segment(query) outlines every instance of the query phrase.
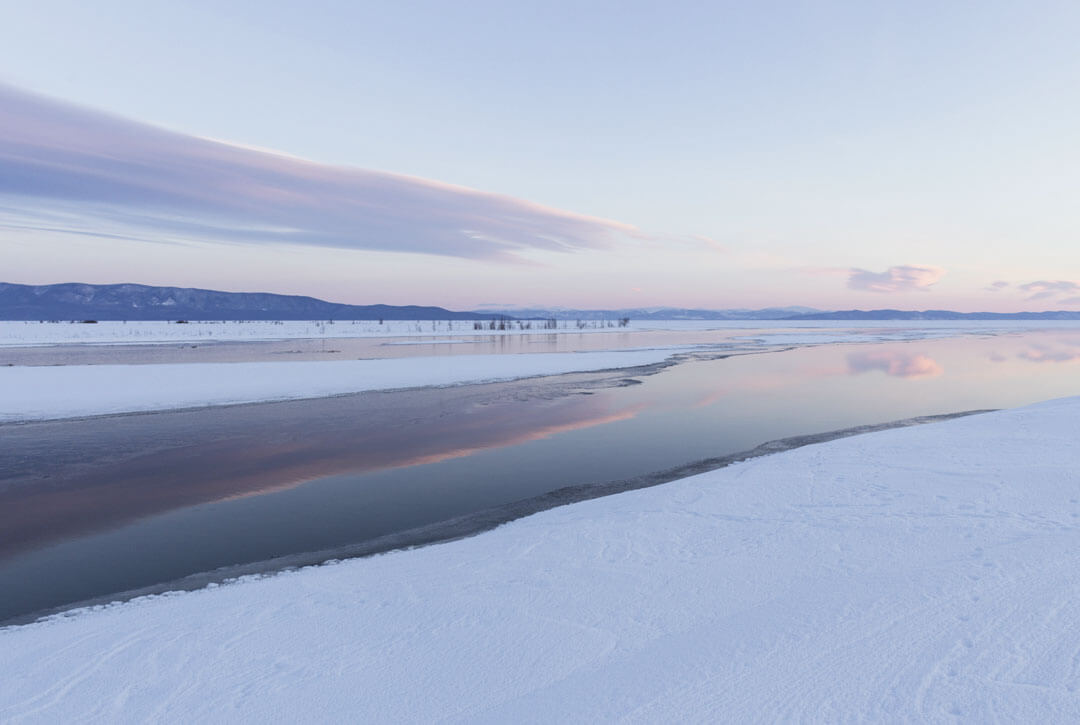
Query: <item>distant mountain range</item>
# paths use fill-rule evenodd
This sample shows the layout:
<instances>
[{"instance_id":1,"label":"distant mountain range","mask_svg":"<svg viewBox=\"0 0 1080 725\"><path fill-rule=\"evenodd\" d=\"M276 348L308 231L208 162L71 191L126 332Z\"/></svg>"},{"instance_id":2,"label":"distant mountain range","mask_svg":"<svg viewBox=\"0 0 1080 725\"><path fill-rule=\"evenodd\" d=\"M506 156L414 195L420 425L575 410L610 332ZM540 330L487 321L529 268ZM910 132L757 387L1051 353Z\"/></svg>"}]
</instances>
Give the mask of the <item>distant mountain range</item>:
<instances>
[{"instance_id":1,"label":"distant mountain range","mask_svg":"<svg viewBox=\"0 0 1080 725\"><path fill-rule=\"evenodd\" d=\"M490 319L492 314L451 311L440 307L336 304L310 297L259 293L235 293L190 288L158 287L133 284L97 285L72 283L37 286L0 283L0 320L274 320L457 320Z\"/></svg>"},{"instance_id":2,"label":"distant mountain range","mask_svg":"<svg viewBox=\"0 0 1080 725\"><path fill-rule=\"evenodd\" d=\"M1002 313L984 312L964 313L946 310L909 311L890 309L869 310L853 310L826 312L818 312L795 315L784 319L796 321L829 320L1039 320L1080 320L1080 311L1060 311Z\"/></svg>"},{"instance_id":3,"label":"distant mountain range","mask_svg":"<svg viewBox=\"0 0 1080 725\"><path fill-rule=\"evenodd\" d=\"M72 283L36 286L0 283L0 320L405 320L489 320L493 318L580 320L614 320L626 318L637 321L660 320L863 320L1079 320L1080 311L1064 311L1001 313L963 313L944 310L910 311L888 309L867 311L853 310L828 312L806 307L712 310L663 307L603 310L519 308L479 311L456 311L430 306L352 305L333 303L311 297L260 293L237 293L189 288L159 287L134 284L98 285Z\"/></svg>"}]
</instances>

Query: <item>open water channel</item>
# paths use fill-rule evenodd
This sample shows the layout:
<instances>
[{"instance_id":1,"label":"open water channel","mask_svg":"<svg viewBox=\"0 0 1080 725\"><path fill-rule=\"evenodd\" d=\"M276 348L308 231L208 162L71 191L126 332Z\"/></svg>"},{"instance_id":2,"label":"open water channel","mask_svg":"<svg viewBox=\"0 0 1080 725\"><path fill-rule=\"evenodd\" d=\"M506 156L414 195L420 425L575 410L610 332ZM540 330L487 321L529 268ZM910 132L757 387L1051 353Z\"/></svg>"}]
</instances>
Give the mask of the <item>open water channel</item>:
<instances>
[{"instance_id":1,"label":"open water channel","mask_svg":"<svg viewBox=\"0 0 1080 725\"><path fill-rule=\"evenodd\" d=\"M78 603L107 601L137 593L196 586L242 574L365 554L472 533L529 512L594 495L662 481L695 462L729 456L778 439L961 411L1008 407L1080 393L1080 329L1047 330L894 342L813 345L753 352L738 347L687 354L670 366L542 378L505 383L360 394L324 399L0 426L0 622L17 622Z\"/></svg>"}]
</instances>

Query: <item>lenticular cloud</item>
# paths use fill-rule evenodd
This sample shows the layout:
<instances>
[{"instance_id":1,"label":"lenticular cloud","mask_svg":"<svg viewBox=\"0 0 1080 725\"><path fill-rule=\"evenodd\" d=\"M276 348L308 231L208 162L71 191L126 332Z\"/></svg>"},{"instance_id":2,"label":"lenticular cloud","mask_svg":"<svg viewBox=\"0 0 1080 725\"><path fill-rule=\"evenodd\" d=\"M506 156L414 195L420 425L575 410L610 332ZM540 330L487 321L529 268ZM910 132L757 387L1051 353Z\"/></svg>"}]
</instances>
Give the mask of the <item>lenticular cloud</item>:
<instances>
[{"instance_id":1,"label":"lenticular cloud","mask_svg":"<svg viewBox=\"0 0 1080 725\"><path fill-rule=\"evenodd\" d=\"M61 217L65 231L102 230L140 239L300 244L482 258L511 258L527 250L568 251L608 246L623 235L640 236L630 225L554 209L509 197L402 175L314 163L290 156L187 135L81 108L0 85L0 195L26 228L53 229Z\"/></svg>"}]
</instances>

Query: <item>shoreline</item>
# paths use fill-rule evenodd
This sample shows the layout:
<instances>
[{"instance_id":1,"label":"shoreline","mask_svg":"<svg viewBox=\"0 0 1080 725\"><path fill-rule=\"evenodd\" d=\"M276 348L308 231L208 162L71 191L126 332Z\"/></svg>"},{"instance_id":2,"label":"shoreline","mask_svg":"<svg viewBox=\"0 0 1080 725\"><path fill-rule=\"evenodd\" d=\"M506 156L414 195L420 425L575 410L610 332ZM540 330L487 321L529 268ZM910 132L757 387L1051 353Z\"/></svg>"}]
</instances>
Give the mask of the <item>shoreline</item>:
<instances>
[{"instance_id":1,"label":"shoreline","mask_svg":"<svg viewBox=\"0 0 1080 725\"><path fill-rule=\"evenodd\" d=\"M675 348L568 353L529 353L502 355L473 355L438 358L435 365L425 357L327 361L129 365L0 367L0 396L5 399L5 408L0 414L0 425L18 425L39 422L88 419L136 413L183 411L291 401L329 399L362 393L419 390L515 381L576 374L645 370L695 351ZM729 354L717 349L716 356Z\"/></svg>"},{"instance_id":2,"label":"shoreline","mask_svg":"<svg viewBox=\"0 0 1080 725\"><path fill-rule=\"evenodd\" d=\"M579 373L625 371L629 376L646 367L675 365L686 359L704 359L768 353L827 345L916 344L935 340L1006 336L1032 330L1046 332L1055 329L1024 326L908 326L898 327L856 326L813 328L809 336L782 327L726 328L719 330L639 330L633 331L591 330L555 335L516 332L499 342L511 345L495 352L485 347L473 349L467 335L435 344L374 337L238 341L208 341L194 345L171 343L162 346L70 344L30 348L33 356L25 361L0 364L0 397L6 404L0 412L0 428L42 421L75 420L149 412L182 411L297 400L325 399L373 391L397 391L501 382ZM531 337L579 338L586 341L556 345L541 353L527 346ZM656 335L690 335L684 339L642 346L627 346L629 337ZM71 351L106 350L120 357L81 363ZM346 349L350 343L383 349L376 357L358 357ZM186 354L210 350L235 351L209 361L190 358ZM125 354L142 349L154 349L152 358L125 361ZM701 333L723 332L721 339L702 342ZM604 345L614 336L627 336L620 347ZM302 343L310 346L308 351L283 349ZM298 352L299 359L273 358L285 353ZM334 339L343 349L324 349ZM266 345L285 347L266 355ZM500 338L488 337L483 345L493 344Z\"/></svg>"},{"instance_id":3,"label":"shoreline","mask_svg":"<svg viewBox=\"0 0 1080 725\"><path fill-rule=\"evenodd\" d=\"M556 508L636 490L653 487L724 468L734 464L797 449L806 446L882 431L940 422L995 411L995 409L981 409L903 419L877 424L863 425L821 433L793 436L766 442L746 451L693 461L679 466L622 480L566 487L537 496L427 525L379 537L375 539L328 550L306 552L199 573L159 584L111 594L0 621L0 631L60 616L78 616L80 610L91 610L105 605L122 604L144 597L199 590L255 578L270 577L297 570L440 544L477 536L511 522Z\"/></svg>"},{"instance_id":4,"label":"shoreline","mask_svg":"<svg viewBox=\"0 0 1080 725\"><path fill-rule=\"evenodd\" d=\"M833 345L794 345L777 349L686 353L647 365L484 383L416 387L274 402L247 403L0 425L0 507L5 511L0 539L0 588L11 592L0 608L3 622L95 602L212 581L452 539L561 504L665 482L766 452L825 440L804 431L826 431L826 437L872 431L865 424L1029 404L1050 391L1068 395L1076 389L1066 365L1039 369L1039 397L989 380L1022 380L1036 372L1031 365L1071 351L1071 340L1038 335ZM179 545L183 532L201 532L191 545Z\"/></svg>"},{"instance_id":5,"label":"shoreline","mask_svg":"<svg viewBox=\"0 0 1080 725\"><path fill-rule=\"evenodd\" d=\"M18 674L0 694L0 719L65 720L90 711L103 720L141 721L183 712L185 719L220 720L241 711L247 719L476 720L693 720L718 711L733 720L866 719L1064 722L1080 717L1075 651L1080 645L1080 586L1074 574L1080 524L1074 439L1080 431L1080 398L1070 397L1019 408L857 435L765 456L669 483L552 509L469 538L174 594L152 596L0 630L0 671Z\"/></svg>"}]
</instances>

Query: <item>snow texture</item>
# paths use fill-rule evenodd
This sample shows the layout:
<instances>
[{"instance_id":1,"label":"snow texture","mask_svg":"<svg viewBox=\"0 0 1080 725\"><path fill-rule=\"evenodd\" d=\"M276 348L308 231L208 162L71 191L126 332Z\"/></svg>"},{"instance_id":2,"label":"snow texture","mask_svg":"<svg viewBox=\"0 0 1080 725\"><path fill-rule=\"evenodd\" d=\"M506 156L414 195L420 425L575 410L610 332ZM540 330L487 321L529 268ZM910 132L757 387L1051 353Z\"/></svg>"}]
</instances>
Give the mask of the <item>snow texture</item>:
<instances>
[{"instance_id":1,"label":"snow texture","mask_svg":"<svg viewBox=\"0 0 1080 725\"><path fill-rule=\"evenodd\" d=\"M0 321L0 347L7 346L70 344L160 344L182 342L217 342L388 337L419 337L448 334L475 337L527 334L580 333L574 321L559 321L556 330L541 330L542 321L532 321L531 329L486 329L490 321L483 322L484 329L476 330L473 321L407 321L391 320L383 323L375 321L337 322L317 321L195 321L184 324L156 321L117 322L105 321L94 324ZM668 329L664 326L634 327L595 327L599 322L588 321L584 332L614 332L638 329ZM692 327L689 329L713 329Z\"/></svg>"},{"instance_id":2,"label":"snow texture","mask_svg":"<svg viewBox=\"0 0 1080 725\"><path fill-rule=\"evenodd\" d=\"M472 722L725 721L1080 722L1080 586L1075 553L1080 549L1080 399L1073 399L838 440L752 461L672 483L550 510L466 540L247 580L201 591L148 598L0 631L0 720L6 723L101 722Z\"/></svg>"},{"instance_id":3,"label":"snow texture","mask_svg":"<svg viewBox=\"0 0 1080 725\"><path fill-rule=\"evenodd\" d=\"M280 400L324 397L365 391L484 382L654 364L665 360L680 349L669 348L573 353L532 353L331 361L265 362L128 365L18 366L0 367L0 422L15 422Z\"/></svg>"},{"instance_id":4,"label":"snow texture","mask_svg":"<svg viewBox=\"0 0 1080 725\"><path fill-rule=\"evenodd\" d=\"M0 321L0 347L70 344L150 344L353 338L361 337L498 336L525 334L588 334L662 330L685 331L726 330L807 330L812 335L852 329L875 330L886 339L1038 329L1080 327L1080 323L1059 321L971 322L943 321L805 321L801 322L781 321L665 320L631 321L628 327L597 327L599 321L584 321L585 328L579 329L574 321L560 320L555 330L540 329L543 321L531 321L532 329L518 329L513 322L508 330L475 330L472 321L366 321L329 323L320 321L191 322L187 324L163 322L102 322L91 324ZM841 341L845 335L839 334L833 338Z\"/></svg>"}]
</instances>

